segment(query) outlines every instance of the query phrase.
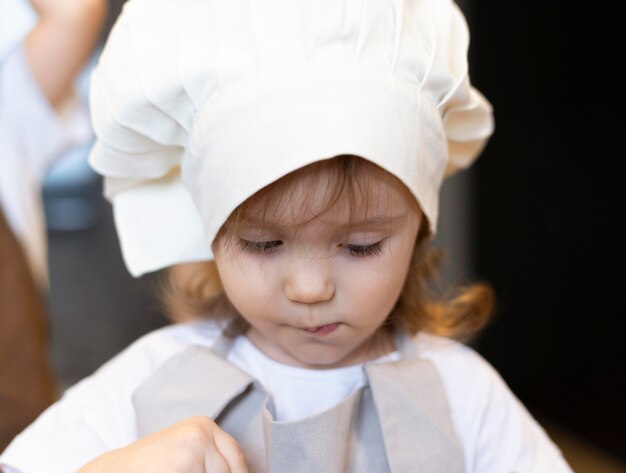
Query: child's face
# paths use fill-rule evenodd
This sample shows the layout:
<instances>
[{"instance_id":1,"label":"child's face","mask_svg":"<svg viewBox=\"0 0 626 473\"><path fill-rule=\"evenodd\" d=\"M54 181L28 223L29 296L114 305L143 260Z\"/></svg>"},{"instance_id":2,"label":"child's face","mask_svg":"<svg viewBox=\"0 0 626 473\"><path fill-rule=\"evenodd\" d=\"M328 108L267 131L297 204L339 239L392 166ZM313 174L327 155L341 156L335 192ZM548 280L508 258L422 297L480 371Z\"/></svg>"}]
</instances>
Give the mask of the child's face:
<instances>
[{"instance_id":1,"label":"child's face","mask_svg":"<svg viewBox=\"0 0 626 473\"><path fill-rule=\"evenodd\" d=\"M421 211L407 189L396 178L373 176L368 195L368 211L357 209L350 226L350 208L345 198L327 210L321 207L322 214L296 226L290 225L290 216L301 216L304 208L315 211L316 204L322 205L325 186L318 180L300 182L287 190L288 202L279 216L264 219L264 224L258 223L261 216L252 211L232 235L218 240L214 246L216 264L226 294L234 306L250 325L247 335L263 352L277 361L302 367L319 368L339 367L364 361L378 354L374 336L393 308L403 287L421 219Z\"/></svg>"}]
</instances>

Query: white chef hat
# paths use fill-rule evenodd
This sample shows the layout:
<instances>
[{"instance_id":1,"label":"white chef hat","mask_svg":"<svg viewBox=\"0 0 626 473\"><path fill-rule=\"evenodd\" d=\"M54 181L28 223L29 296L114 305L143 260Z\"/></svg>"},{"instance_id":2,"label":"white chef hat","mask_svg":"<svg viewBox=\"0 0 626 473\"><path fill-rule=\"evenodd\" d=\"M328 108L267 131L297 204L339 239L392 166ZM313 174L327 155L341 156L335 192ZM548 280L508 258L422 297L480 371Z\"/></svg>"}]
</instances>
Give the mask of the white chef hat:
<instances>
[{"instance_id":1,"label":"white chef hat","mask_svg":"<svg viewBox=\"0 0 626 473\"><path fill-rule=\"evenodd\" d=\"M450 0L129 0L114 26L92 76L90 94L92 117L97 140L90 156L91 166L105 177L105 194L112 202L123 255L130 273L136 276L177 263L212 259L211 242L234 209L252 194L290 172L314 162L344 154L358 155L384 168L404 182L421 205L434 235L437 221L439 189L444 176L471 164L493 131L492 107L469 83L467 57L468 29L460 9Z\"/></svg>"}]
</instances>

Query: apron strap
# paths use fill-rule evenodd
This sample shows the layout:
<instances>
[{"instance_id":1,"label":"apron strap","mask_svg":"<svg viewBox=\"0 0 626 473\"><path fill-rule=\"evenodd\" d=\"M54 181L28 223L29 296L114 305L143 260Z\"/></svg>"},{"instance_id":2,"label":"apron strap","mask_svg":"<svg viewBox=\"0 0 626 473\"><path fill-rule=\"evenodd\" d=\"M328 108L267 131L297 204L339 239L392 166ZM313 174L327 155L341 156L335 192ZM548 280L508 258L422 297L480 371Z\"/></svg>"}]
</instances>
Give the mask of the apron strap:
<instances>
[{"instance_id":1,"label":"apron strap","mask_svg":"<svg viewBox=\"0 0 626 473\"><path fill-rule=\"evenodd\" d=\"M403 359L415 359L420 358L411 336L403 330L395 328L394 333L394 339L396 347Z\"/></svg>"},{"instance_id":2,"label":"apron strap","mask_svg":"<svg viewBox=\"0 0 626 473\"><path fill-rule=\"evenodd\" d=\"M431 361L420 359L412 359L386 363L365 365L383 436L389 466L392 473L460 473L464 471L462 450L451 420L446 394L436 369Z\"/></svg>"},{"instance_id":3,"label":"apron strap","mask_svg":"<svg viewBox=\"0 0 626 473\"><path fill-rule=\"evenodd\" d=\"M250 376L206 347L200 346L192 346L167 361L152 374L132 395L132 403L135 409L137 426L139 436L144 436L165 428L174 423L196 415L205 415L214 420L233 399L246 391L254 381Z\"/></svg>"}]
</instances>

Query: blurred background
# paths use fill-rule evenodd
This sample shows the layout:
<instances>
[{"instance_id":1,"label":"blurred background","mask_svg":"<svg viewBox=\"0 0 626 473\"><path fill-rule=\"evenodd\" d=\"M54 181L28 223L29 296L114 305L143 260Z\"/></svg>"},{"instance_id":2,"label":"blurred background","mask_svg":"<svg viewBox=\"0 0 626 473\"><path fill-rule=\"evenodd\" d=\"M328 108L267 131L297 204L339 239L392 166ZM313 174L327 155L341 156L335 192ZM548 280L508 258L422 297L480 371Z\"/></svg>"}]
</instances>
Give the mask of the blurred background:
<instances>
[{"instance_id":1,"label":"blurred background","mask_svg":"<svg viewBox=\"0 0 626 473\"><path fill-rule=\"evenodd\" d=\"M493 284L499 301L493 323L471 344L493 364L520 399L548 430L577 472L626 472L626 409L625 341L618 322L624 315L622 291L624 284L624 177L614 169L617 158L617 113L608 98L610 83L602 87L607 70L597 62L596 48L607 36L605 20L586 10L584 20L565 17L572 12L551 1L531 6L494 0L461 1L473 37L470 52L472 82L494 103L497 132L474 167L444 183L441 230L435 243L447 249L449 261L444 268L444 278L452 284L482 279ZM53 364L63 386L69 386L91 372L142 334L167 323L156 296L159 274L132 279L123 265L108 203L101 196L101 182L86 164L87 149L74 150L59 162L45 181L44 196L50 243L51 293L47 302L51 319ZM111 0L109 27L119 12L122 1Z\"/></svg>"}]
</instances>

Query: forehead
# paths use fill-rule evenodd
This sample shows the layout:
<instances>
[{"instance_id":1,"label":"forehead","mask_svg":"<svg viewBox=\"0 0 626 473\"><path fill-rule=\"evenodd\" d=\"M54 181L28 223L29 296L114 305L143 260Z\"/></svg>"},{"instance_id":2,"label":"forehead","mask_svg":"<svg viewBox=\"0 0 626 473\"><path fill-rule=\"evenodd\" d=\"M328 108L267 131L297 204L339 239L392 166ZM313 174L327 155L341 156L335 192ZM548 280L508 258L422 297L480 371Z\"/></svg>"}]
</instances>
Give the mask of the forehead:
<instances>
[{"instance_id":1,"label":"forehead","mask_svg":"<svg viewBox=\"0 0 626 473\"><path fill-rule=\"evenodd\" d=\"M326 165L311 166L297 171L274 183L253 196L239 209L239 223L268 224L287 226L296 226L315 220L343 225L370 219L379 220L408 214L412 211L419 212L419 208L413 196L402 182L391 174L372 164L359 160L356 166Z\"/></svg>"}]
</instances>

